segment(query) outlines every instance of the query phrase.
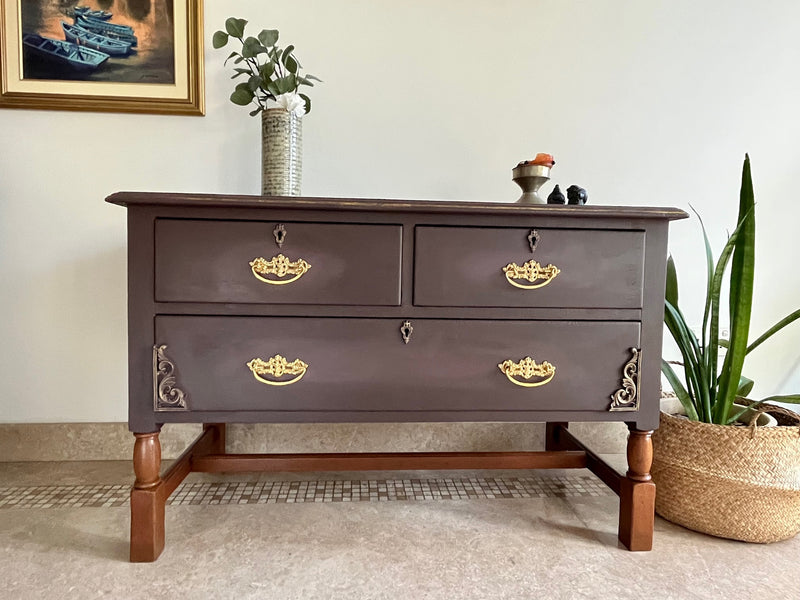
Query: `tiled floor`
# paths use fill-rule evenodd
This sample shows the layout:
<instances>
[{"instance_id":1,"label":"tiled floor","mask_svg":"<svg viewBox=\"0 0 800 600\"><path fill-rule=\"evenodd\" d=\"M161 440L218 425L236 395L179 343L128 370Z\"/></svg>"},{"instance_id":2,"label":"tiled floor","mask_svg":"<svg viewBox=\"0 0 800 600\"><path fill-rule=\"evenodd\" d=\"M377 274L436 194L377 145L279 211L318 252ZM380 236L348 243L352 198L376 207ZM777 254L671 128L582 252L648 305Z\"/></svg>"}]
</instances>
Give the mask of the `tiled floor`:
<instances>
[{"instance_id":1,"label":"tiled floor","mask_svg":"<svg viewBox=\"0 0 800 600\"><path fill-rule=\"evenodd\" d=\"M241 481L187 482L180 485L167 501L168 505L271 504L280 503L386 501L457 500L477 499L567 497L613 495L611 491L592 475L562 475L536 474L525 477L467 478L444 477L436 478L297 481L269 481L253 482ZM0 508L37 509L69 507L74 508L88 507L97 508L127 506L129 498L130 485L48 485L13 487L0 487Z\"/></svg>"},{"instance_id":2,"label":"tiled floor","mask_svg":"<svg viewBox=\"0 0 800 600\"><path fill-rule=\"evenodd\" d=\"M587 471L509 471L214 475L191 474L173 496L167 510L167 547L156 564L127 563L129 517L127 496L132 475L127 462L92 462L84 463L0 463L0 599L77 598L257 598L272 599L362 598L423 599L512 598L785 599L799 600L800 538L766 546L746 544L699 535L657 518L653 552L627 553L616 541L618 499Z\"/></svg>"}]
</instances>

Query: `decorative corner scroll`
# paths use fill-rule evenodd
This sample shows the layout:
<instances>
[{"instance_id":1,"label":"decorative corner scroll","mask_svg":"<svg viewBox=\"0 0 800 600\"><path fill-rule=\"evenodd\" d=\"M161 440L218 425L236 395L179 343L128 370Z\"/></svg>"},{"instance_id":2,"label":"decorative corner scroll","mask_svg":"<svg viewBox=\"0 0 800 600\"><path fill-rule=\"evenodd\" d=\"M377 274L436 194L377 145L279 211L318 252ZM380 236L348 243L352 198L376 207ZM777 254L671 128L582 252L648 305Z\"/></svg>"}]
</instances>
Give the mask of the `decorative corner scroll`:
<instances>
[{"instance_id":1,"label":"decorative corner scroll","mask_svg":"<svg viewBox=\"0 0 800 600\"><path fill-rule=\"evenodd\" d=\"M639 362L641 354L641 350L637 348L630 348L633 357L627 362L623 368L622 387L611 396L612 401L609 411L639 411Z\"/></svg>"},{"instance_id":2,"label":"decorative corner scroll","mask_svg":"<svg viewBox=\"0 0 800 600\"><path fill-rule=\"evenodd\" d=\"M177 386L176 368L173 362L165 356L166 345L154 345L153 350L153 379L154 389L153 396L154 408L155 412L178 411L188 411L187 403L188 395Z\"/></svg>"}]
</instances>

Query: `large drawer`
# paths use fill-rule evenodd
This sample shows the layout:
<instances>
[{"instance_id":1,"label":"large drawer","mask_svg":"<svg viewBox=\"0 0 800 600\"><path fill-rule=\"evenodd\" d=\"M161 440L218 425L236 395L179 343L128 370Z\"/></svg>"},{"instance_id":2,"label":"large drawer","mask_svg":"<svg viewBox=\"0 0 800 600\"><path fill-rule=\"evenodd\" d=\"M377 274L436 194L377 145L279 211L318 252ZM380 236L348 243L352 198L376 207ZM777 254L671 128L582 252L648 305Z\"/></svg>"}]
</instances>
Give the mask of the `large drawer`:
<instances>
[{"instance_id":1,"label":"large drawer","mask_svg":"<svg viewBox=\"0 0 800 600\"><path fill-rule=\"evenodd\" d=\"M644 251L644 232L572 229L452 227L417 226L416 230L414 303L423 306L608 308L626 309L642 307ZM531 239L535 240L535 251L531 252ZM541 269L536 273L537 266L529 261L535 261Z\"/></svg>"},{"instance_id":2,"label":"large drawer","mask_svg":"<svg viewBox=\"0 0 800 600\"><path fill-rule=\"evenodd\" d=\"M402 228L398 225L379 225L186 220L178 219L158 219L155 228L155 300L165 302L251 303L350 305L399 305L400 297ZM277 234L280 225L283 233Z\"/></svg>"},{"instance_id":3,"label":"large drawer","mask_svg":"<svg viewBox=\"0 0 800 600\"><path fill-rule=\"evenodd\" d=\"M536 410L608 411L612 394L620 388L624 367L631 357L630 348L640 346L640 323L633 322L412 320L409 342L405 344L401 330L403 320L387 319L169 316L156 317L156 343L166 346L163 354L175 366L175 385L187 394L187 409L193 411L469 411ZM528 356L541 366L546 361L554 367L528 379L510 372L506 375L500 367L506 360L519 364ZM538 383L536 387L518 385Z\"/></svg>"}]
</instances>

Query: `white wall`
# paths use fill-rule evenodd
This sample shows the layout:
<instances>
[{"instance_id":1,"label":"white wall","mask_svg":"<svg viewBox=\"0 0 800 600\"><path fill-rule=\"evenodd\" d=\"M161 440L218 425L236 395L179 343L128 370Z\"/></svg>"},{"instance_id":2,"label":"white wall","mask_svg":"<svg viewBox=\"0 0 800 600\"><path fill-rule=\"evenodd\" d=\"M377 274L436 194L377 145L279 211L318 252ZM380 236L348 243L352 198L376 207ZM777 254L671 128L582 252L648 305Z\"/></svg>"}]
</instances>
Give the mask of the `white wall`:
<instances>
[{"instance_id":1,"label":"white wall","mask_svg":"<svg viewBox=\"0 0 800 600\"><path fill-rule=\"evenodd\" d=\"M757 291L753 330L757 334L800 304L800 271L796 266L798 227L797 166L800 162L800 42L796 34L800 5L792 0L765 2L672 0L668 1L410 0L296 0L268 3L261 0L205 0L207 113L203 118L0 109L0 422L117 421L126 420L125 211L102 200L117 190L259 193L259 122L227 101L231 85L224 52L211 49L210 38L229 15L248 18L255 29L278 28L309 70L326 81L313 91L314 110L304 123L305 195L511 201L519 194L509 175L515 163L544 150L555 154L554 182L586 186L592 204L695 206L704 217L717 250L735 221L740 166L745 150L751 154L758 205ZM757 379L757 394L800 390L800 323L750 357L746 372ZM700 233L696 220L674 224L670 244L681 274L683 304L698 303L703 286ZM699 323L700 311L686 309Z\"/></svg>"}]
</instances>

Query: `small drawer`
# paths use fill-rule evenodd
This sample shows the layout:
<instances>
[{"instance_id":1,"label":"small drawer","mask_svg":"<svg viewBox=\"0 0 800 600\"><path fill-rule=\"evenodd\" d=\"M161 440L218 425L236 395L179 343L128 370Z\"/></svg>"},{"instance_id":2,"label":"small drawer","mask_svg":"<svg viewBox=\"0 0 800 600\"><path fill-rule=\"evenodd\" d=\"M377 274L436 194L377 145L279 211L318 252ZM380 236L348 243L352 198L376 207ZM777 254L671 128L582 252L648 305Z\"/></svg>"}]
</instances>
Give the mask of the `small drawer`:
<instances>
[{"instance_id":1,"label":"small drawer","mask_svg":"<svg viewBox=\"0 0 800 600\"><path fill-rule=\"evenodd\" d=\"M415 270L414 303L421 306L603 308L640 308L642 304L644 249L644 232L575 229L446 227L418 226L415 232Z\"/></svg>"},{"instance_id":2,"label":"small drawer","mask_svg":"<svg viewBox=\"0 0 800 600\"><path fill-rule=\"evenodd\" d=\"M633 355L629 349L640 346L640 325L636 322L590 322L454 320L413 319L404 332L402 319L161 316L156 318L156 340L174 366L174 385L186 394L186 408L191 411L320 411L325 412L372 411L380 421L379 412L416 411L434 412L483 411L583 411L608 412L613 394L621 388L624 368Z\"/></svg>"},{"instance_id":3,"label":"small drawer","mask_svg":"<svg viewBox=\"0 0 800 600\"><path fill-rule=\"evenodd\" d=\"M247 303L342 305L398 305L400 301L402 227L398 225L375 225L308 223L292 223L158 219L155 230L155 300L165 302Z\"/></svg>"}]
</instances>

